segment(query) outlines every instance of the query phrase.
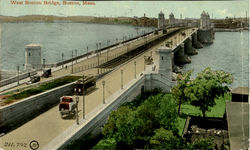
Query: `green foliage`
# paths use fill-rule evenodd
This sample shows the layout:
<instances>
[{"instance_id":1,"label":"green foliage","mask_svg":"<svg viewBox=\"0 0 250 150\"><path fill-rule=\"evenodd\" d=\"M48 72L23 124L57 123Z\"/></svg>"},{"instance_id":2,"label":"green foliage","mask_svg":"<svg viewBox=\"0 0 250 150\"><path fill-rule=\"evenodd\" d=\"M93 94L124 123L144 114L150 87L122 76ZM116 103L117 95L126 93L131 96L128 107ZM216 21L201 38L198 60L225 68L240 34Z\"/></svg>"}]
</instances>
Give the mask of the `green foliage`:
<instances>
[{"instance_id":1,"label":"green foliage","mask_svg":"<svg viewBox=\"0 0 250 150\"><path fill-rule=\"evenodd\" d=\"M215 148L214 139L210 137L208 138L198 139L191 144L189 145L189 149L193 149L208 150L213 150Z\"/></svg>"},{"instance_id":2,"label":"green foliage","mask_svg":"<svg viewBox=\"0 0 250 150\"><path fill-rule=\"evenodd\" d=\"M127 106L132 109L134 110L139 106L147 99L150 97L154 96L162 92L163 91L159 88L156 88L151 91L144 91L146 92L136 97L133 101L124 103L122 106Z\"/></svg>"},{"instance_id":3,"label":"green foliage","mask_svg":"<svg viewBox=\"0 0 250 150\"><path fill-rule=\"evenodd\" d=\"M177 102L179 106L178 109L178 114L180 114L181 106L181 105L183 102L187 102L188 98L184 92L187 86L188 82L190 82L190 78L192 71L190 71L182 75L180 74L178 74L177 78L177 82L178 84L171 89L172 94L176 97Z\"/></svg>"},{"instance_id":4,"label":"green foliage","mask_svg":"<svg viewBox=\"0 0 250 150\"><path fill-rule=\"evenodd\" d=\"M13 100L17 100L29 97L30 96L38 94L51 89L57 87L64 85L71 82L75 81L81 77L75 76L68 76L58 79L55 80L51 82L43 84L38 87L26 90L19 93L14 94L7 98L9 99L5 100L5 103L9 103L13 101Z\"/></svg>"},{"instance_id":5,"label":"green foliage","mask_svg":"<svg viewBox=\"0 0 250 150\"><path fill-rule=\"evenodd\" d=\"M231 100L231 94L225 94L223 98L223 96L219 96L221 97L215 99L215 103L217 103L210 109L211 111L206 113L206 116L209 117L216 117L223 118L224 113L225 115L226 100ZM202 116L202 112L196 107L190 104L183 104L182 107L182 114L184 115L201 116Z\"/></svg>"},{"instance_id":6,"label":"green foliage","mask_svg":"<svg viewBox=\"0 0 250 150\"><path fill-rule=\"evenodd\" d=\"M167 130L163 128L160 128L155 130L155 136L154 134L150 140L150 143L153 149L172 149L183 148L185 144L184 144L182 139L179 137L174 135L172 131L171 130Z\"/></svg>"},{"instance_id":7,"label":"green foliage","mask_svg":"<svg viewBox=\"0 0 250 150\"><path fill-rule=\"evenodd\" d=\"M92 148L92 149L96 150L95 149L97 150L104 149L116 149L116 140L112 138L105 138L107 139L102 139L99 143Z\"/></svg>"},{"instance_id":8,"label":"green foliage","mask_svg":"<svg viewBox=\"0 0 250 150\"><path fill-rule=\"evenodd\" d=\"M198 74L195 80L191 80L187 85L187 86L184 91L185 95L188 97L191 102L191 104L197 107L202 111L203 117L205 117L207 111L211 111L210 107L212 107L216 104L215 102L215 98L217 98L220 96L224 96L224 93L229 92L229 89L227 85L232 83L233 79L232 75L223 71L213 71L209 68L207 68Z\"/></svg>"},{"instance_id":9,"label":"green foliage","mask_svg":"<svg viewBox=\"0 0 250 150\"><path fill-rule=\"evenodd\" d=\"M112 112L107 123L103 128L103 135L107 138L111 138L115 139L118 147L124 146L128 148L134 148L132 147L141 148L149 147L151 135L152 137L155 133L155 130L161 127L172 132L177 134L177 130L175 126L177 122L177 111L174 97L170 94L159 94L149 98L139 106L135 109L130 109L128 105L120 107L117 111Z\"/></svg>"}]
</instances>

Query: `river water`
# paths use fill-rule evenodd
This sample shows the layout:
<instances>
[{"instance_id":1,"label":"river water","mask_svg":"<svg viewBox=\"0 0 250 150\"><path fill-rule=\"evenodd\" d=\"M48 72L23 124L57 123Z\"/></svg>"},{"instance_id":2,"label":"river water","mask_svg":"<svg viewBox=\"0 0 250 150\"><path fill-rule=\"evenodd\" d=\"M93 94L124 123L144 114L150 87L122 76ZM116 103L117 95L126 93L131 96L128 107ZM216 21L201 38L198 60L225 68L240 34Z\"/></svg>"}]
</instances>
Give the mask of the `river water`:
<instances>
[{"instance_id":1,"label":"river water","mask_svg":"<svg viewBox=\"0 0 250 150\"><path fill-rule=\"evenodd\" d=\"M116 43L118 37L118 41L122 41L124 36L130 37L135 36L144 32L148 32L152 30L152 28L142 28L144 27L137 28L133 26L123 25L109 25L101 24L79 23L1 23L1 29L2 31L0 35L2 35L0 54L0 68L10 70L16 70L16 66L19 65L22 67L25 62L25 45L32 43L34 43L42 45L42 58L46 58L46 63L54 63L62 60L62 53L64 53L64 60L72 57L72 49L74 52L74 56L76 55L75 50L77 48L77 55L83 54L87 52L87 45L89 50L89 51L97 49L96 44L102 42L101 47L108 45L107 44L107 40L110 40L110 44Z\"/></svg>"},{"instance_id":2,"label":"river water","mask_svg":"<svg viewBox=\"0 0 250 150\"><path fill-rule=\"evenodd\" d=\"M32 43L42 44L42 58L46 58L46 63L54 63L62 60L62 53L64 53L64 59L72 58L72 50L74 50L74 56L77 48L77 55L86 53L86 48L88 45L90 51L96 49L96 43L102 42L102 46L107 45L107 40L111 40L111 44L116 42L116 37L120 42L123 38L123 36L135 36L142 33L143 31L147 32L152 30L152 28L136 28L132 26L118 25L93 24L87 23L1 23L1 32L0 69L15 70L17 65L22 66L25 62L25 45ZM205 45L203 49L199 49L199 54L191 57L192 63L184 66L183 70L186 71L193 69L193 78L196 73L202 71L205 67L210 67L214 70L224 70L232 73L234 77L233 87L242 86L248 86L249 82L249 70L248 66L249 58L249 34L248 30L243 32L216 32L214 43L210 45Z\"/></svg>"},{"instance_id":3,"label":"river water","mask_svg":"<svg viewBox=\"0 0 250 150\"><path fill-rule=\"evenodd\" d=\"M192 61L191 64L186 64L183 69L184 72L189 70L193 70L193 74L192 78L196 76L197 72L201 72L203 70L207 67L211 67L213 71L214 70L223 70L229 72L233 74L234 80L232 87L233 88L240 86L249 86L249 31L245 31L241 32L215 32L215 38L214 43L210 45L205 45L203 49L199 49L199 54L191 57Z\"/></svg>"}]
</instances>

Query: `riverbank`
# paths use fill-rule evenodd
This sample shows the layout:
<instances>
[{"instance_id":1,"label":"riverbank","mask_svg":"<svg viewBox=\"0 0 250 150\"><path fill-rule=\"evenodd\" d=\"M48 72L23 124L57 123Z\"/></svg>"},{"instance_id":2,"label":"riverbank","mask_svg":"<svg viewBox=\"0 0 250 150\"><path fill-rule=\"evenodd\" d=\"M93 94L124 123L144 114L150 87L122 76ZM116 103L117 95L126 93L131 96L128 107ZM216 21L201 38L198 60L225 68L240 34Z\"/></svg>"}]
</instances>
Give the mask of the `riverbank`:
<instances>
[{"instance_id":1,"label":"riverbank","mask_svg":"<svg viewBox=\"0 0 250 150\"><path fill-rule=\"evenodd\" d=\"M217 32L242 32L244 30L249 30L247 29L243 28L245 29L241 28L232 29L224 28L214 28L214 31Z\"/></svg>"},{"instance_id":2,"label":"riverbank","mask_svg":"<svg viewBox=\"0 0 250 150\"><path fill-rule=\"evenodd\" d=\"M45 23L43 22L54 23L61 22L65 23L69 22L70 23L91 23L110 24L121 24L137 26L156 27L157 25L157 19L145 17L138 18L124 17L104 17L84 16L66 16L68 17L57 16L47 15L49 16L41 15L29 15L25 16L20 16L16 17L12 16L0 16L0 23L22 23L26 22L39 23Z\"/></svg>"}]
</instances>

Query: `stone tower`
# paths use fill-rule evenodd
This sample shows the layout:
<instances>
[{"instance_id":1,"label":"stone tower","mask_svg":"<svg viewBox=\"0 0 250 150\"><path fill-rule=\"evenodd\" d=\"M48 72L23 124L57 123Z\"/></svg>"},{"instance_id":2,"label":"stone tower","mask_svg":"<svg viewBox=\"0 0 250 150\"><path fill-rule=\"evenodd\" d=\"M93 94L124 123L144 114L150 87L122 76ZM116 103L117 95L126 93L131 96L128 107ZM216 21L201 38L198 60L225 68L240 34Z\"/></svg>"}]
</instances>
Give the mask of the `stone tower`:
<instances>
[{"instance_id":1,"label":"stone tower","mask_svg":"<svg viewBox=\"0 0 250 150\"><path fill-rule=\"evenodd\" d=\"M172 78L172 61L173 55L172 57L172 52L171 48L167 47L160 47L156 52L158 56L159 64L159 73L165 75L171 82Z\"/></svg>"},{"instance_id":2,"label":"stone tower","mask_svg":"<svg viewBox=\"0 0 250 150\"><path fill-rule=\"evenodd\" d=\"M163 12L161 11L158 15L158 28L163 28L165 25L165 18Z\"/></svg>"},{"instance_id":3,"label":"stone tower","mask_svg":"<svg viewBox=\"0 0 250 150\"><path fill-rule=\"evenodd\" d=\"M209 14L204 11L203 11L201 15L200 22L200 28L203 29L209 29L211 26L210 18Z\"/></svg>"},{"instance_id":4,"label":"stone tower","mask_svg":"<svg viewBox=\"0 0 250 150\"><path fill-rule=\"evenodd\" d=\"M30 45L26 45L25 50L25 68L26 70L35 69L40 69L42 68L41 61L41 46L37 44L28 44Z\"/></svg>"},{"instance_id":5,"label":"stone tower","mask_svg":"<svg viewBox=\"0 0 250 150\"><path fill-rule=\"evenodd\" d=\"M174 27L176 22L175 23L175 18L172 12L169 16L169 25L172 27Z\"/></svg>"}]
</instances>

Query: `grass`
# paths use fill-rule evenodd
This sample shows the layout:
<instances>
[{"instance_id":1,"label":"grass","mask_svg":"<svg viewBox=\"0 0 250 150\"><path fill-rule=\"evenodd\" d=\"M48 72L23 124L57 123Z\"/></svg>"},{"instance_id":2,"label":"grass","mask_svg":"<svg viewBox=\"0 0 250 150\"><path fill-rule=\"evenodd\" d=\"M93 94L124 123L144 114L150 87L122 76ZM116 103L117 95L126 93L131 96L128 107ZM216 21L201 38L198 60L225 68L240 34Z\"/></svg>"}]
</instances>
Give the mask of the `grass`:
<instances>
[{"instance_id":1,"label":"grass","mask_svg":"<svg viewBox=\"0 0 250 150\"><path fill-rule=\"evenodd\" d=\"M225 94L225 96L223 97L219 97L219 98L215 100L216 104L214 107L212 107L210 112L207 111L206 113L206 117L217 117L222 118L225 112L225 106L226 108L225 104L226 100L231 100L231 94ZM195 107L190 104L183 104L181 107L181 113L187 115L198 116L202 116L202 112L196 107Z\"/></svg>"},{"instance_id":2,"label":"grass","mask_svg":"<svg viewBox=\"0 0 250 150\"><path fill-rule=\"evenodd\" d=\"M6 104L8 104L21 99L26 98L30 96L38 94L51 89L67 84L77 80L82 77L76 76L68 76L58 79L55 80L51 82L40 85L39 87L33 88L23 91L22 92L10 95L4 102Z\"/></svg>"},{"instance_id":3,"label":"grass","mask_svg":"<svg viewBox=\"0 0 250 150\"><path fill-rule=\"evenodd\" d=\"M176 124L178 131L179 136L182 136L183 131L185 126L186 118L184 118L178 117L177 120L178 123Z\"/></svg>"}]
</instances>

